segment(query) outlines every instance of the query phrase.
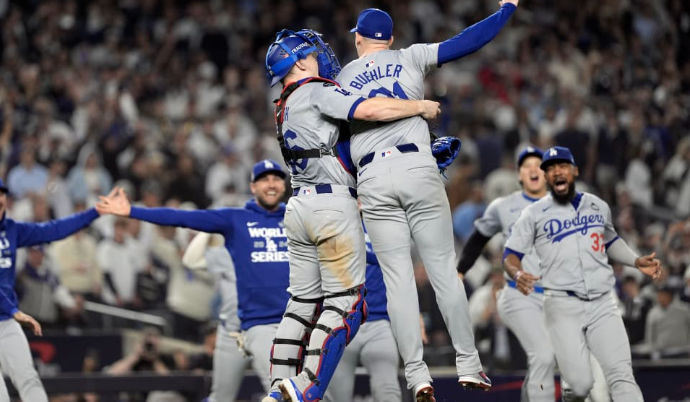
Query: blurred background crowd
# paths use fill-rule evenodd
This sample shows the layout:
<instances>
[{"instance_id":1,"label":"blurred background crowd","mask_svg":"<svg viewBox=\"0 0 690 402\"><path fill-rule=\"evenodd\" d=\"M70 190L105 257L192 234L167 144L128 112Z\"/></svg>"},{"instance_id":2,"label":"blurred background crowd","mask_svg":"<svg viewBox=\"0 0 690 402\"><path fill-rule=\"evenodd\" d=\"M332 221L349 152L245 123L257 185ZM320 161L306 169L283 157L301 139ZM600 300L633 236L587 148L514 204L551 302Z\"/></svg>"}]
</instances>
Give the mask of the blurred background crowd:
<instances>
[{"instance_id":1,"label":"blurred background crowd","mask_svg":"<svg viewBox=\"0 0 690 402\"><path fill-rule=\"evenodd\" d=\"M403 0L337 2L253 0L122 0L0 1L0 107L0 175L10 189L9 216L17 220L42 222L88 208L114 185L123 186L132 199L142 205L199 208L242 205L249 197L249 168L262 158L280 159L271 111L280 89L268 87L264 66L265 51L279 29L308 27L322 32L344 64L356 57L351 29L360 10L374 5L391 13L394 23L395 49L419 42L441 42L497 10L497 1ZM472 224L492 199L518 189L514 155L524 146L565 145L572 150L581 173L577 188L598 194L611 204L618 233L640 254L655 251L669 273L662 286L651 284L633 269L615 266L621 310L637 357L687 356L690 334L690 2L679 0L525 0L502 33L479 53L438 69L427 77L427 98L442 102L443 116L430 124L437 134L459 136L463 142L461 155L446 174L458 251L472 232ZM164 334L201 343L203 325L214 319L215 284L209 276L186 269L180 258L193 232L108 217L99 219L93 227L61 242L26 250L18 263L21 308L52 329L103 328L100 317L83 312L86 300L165 316L171 323ZM500 269L501 239L494 240L466 279L477 339L485 361L496 368L524 367L519 344L501 323L495 308L495 293L504 285ZM430 343L425 350L430 364L454 364L454 355L421 264L416 273Z\"/></svg>"}]
</instances>

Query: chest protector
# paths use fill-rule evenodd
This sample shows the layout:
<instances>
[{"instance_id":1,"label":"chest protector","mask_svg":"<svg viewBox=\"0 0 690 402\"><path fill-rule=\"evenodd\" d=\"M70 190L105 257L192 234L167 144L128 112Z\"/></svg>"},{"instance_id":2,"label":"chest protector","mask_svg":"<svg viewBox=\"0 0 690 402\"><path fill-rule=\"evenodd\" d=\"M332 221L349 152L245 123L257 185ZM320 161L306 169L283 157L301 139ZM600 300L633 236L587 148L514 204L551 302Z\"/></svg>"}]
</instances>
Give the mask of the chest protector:
<instances>
[{"instance_id":1,"label":"chest protector","mask_svg":"<svg viewBox=\"0 0 690 402\"><path fill-rule=\"evenodd\" d=\"M300 82L294 82L284 87L279 98L274 103L276 104L274 114L277 131L277 138L283 158L288 166L296 164L298 160L303 159L320 158L324 156L333 156L337 158L345 170L351 175L355 177L356 168L351 158L350 147L350 133L349 126L346 121L341 121L339 125L339 138L334 148L330 149L326 147L300 150L290 149L286 146L285 139L283 133L283 127L285 107L288 97L297 89L303 85L312 82L321 82L333 85L340 86L337 82L327 79L319 77L312 77Z\"/></svg>"}]
</instances>

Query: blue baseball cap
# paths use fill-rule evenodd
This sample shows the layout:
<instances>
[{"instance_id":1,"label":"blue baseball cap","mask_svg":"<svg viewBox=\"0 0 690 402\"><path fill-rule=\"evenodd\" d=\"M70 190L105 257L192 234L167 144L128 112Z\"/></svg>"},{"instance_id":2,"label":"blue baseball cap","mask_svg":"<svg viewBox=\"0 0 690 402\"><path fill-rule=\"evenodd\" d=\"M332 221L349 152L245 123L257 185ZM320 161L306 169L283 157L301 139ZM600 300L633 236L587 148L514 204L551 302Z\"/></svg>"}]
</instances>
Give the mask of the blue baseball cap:
<instances>
[{"instance_id":1,"label":"blue baseball cap","mask_svg":"<svg viewBox=\"0 0 690 402\"><path fill-rule=\"evenodd\" d=\"M365 37L380 40L387 40L391 38L393 30L393 22L389 14L382 10L375 8L370 8L362 11L359 15L356 27L350 30L350 32L356 32Z\"/></svg>"},{"instance_id":2,"label":"blue baseball cap","mask_svg":"<svg viewBox=\"0 0 690 402\"><path fill-rule=\"evenodd\" d=\"M543 152L539 149L535 147L529 146L525 148L519 153L519 154L517 158L517 166L519 169L526 158L531 156L535 156L541 159L543 158Z\"/></svg>"},{"instance_id":3,"label":"blue baseball cap","mask_svg":"<svg viewBox=\"0 0 690 402\"><path fill-rule=\"evenodd\" d=\"M284 179L286 177L286 173L282 169L279 163L275 161L269 159L265 159L257 163L253 166L251 178L251 182L255 182L259 177L267 173L272 173L277 175Z\"/></svg>"},{"instance_id":4,"label":"blue baseball cap","mask_svg":"<svg viewBox=\"0 0 690 402\"><path fill-rule=\"evenodd\" d=\"M0 181L0 192L2 192L6 194L9 192L8 188L7 188L1 178Z\"/></svg>"},{"instance_id":5,"label":"blue baseball cap","mask_svg":"<svg viewBox=\"0 0 690 402\"><path fill-rule=\"evenodd\" d=\"M568 148L559 146L554 146L543 153L541 168L545 171L548 166L554 163L559 162L566 162L570 163L574 166L577 166L574 160L574 158L571 152Z\"/></svg>"}]
</instances>

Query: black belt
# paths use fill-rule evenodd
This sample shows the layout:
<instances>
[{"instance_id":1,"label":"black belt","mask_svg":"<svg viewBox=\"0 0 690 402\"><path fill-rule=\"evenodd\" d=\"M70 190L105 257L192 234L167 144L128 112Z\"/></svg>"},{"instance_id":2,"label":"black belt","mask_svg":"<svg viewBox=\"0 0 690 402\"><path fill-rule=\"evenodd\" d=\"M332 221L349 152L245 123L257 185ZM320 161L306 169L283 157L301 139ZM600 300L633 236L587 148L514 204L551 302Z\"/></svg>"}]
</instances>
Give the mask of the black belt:
<instances>
[{"instance_id":1,"label":"black belt","mask_svg":"<svg viewBox=\"0 0 690 402\"><path fill-rule=\"evenodd\" d=\"M578 299L584 301L593 301L598 299L605 295L607 293L604 293L595 297L591 298L583 297L576 293L572 291L566 291L567 295Z\"/></svg>"},{"instance_id":2,"label":"black belt","mask_svg":"<svg viewBox=\"0 0 690 402\"><path fill-rule=\"evenodd\" d=\"M317 194L320 194L333 193L333 189L331 185L332 184L322 184L318 185L312 186ZM348 187L350 194L353 198L357 198L357 190L351 187ZM301 188L302 187L298 187L293 190L293 196L297 196L298 195Z\"/></svg>"},{"instance_id":3,"label":"black belt","mask_svg":"<svg viewBox=\"0 0 690 402\"><path fill-rule=\"evenodd\" d=\"M400 153L405 153L416 152L420 151L416 144L412 143L407 144L397 145L394 147L397 148ZM368 164L372 162L375 156L376 152L371 152L360 159L359 163L359 167L361 168Z\"/></svg>"}]
</instances>

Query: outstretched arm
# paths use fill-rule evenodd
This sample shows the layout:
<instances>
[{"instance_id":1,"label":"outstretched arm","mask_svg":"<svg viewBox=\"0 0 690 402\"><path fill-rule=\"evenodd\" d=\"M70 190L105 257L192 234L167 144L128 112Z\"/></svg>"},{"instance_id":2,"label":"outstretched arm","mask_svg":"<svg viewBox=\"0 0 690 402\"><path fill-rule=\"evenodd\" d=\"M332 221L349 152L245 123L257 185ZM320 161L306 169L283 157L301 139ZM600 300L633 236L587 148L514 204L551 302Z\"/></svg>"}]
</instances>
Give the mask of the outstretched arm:
<instances>
[{"instance_id":1,"label":"outstretched arm","mask_svg":"<svg viewBox=\"0 0 690 402\"><path fill-rule=\"evenodd\" d=\"M17 234L17 247L24 247L56 241L69 236L90 225L99 215L95 209L90 209L61 219L40 223L16 222Z\"/></svg>"},{"instance_id":2,"label":"outstretched arm","mask_svg":"<svg viewBox=\"0 0 690 402\"><path fill-rule=\"evenodd\" d=\"M500 10L483 20L467 28L457 35L439 44L438 57L438 64L441 65L448 62L456 60L477 51L491 41L500 31L516 9L518 4L518 0L501 0L499 3L501 6Z\"/></svg>"},{"instance_id":3,"label":"outstretched arm","mask_svg":"<svg viewBox=\"0 0 690 402\"><path fill-rule=\"evenodd\" d=\"M185 227L204 232L215 233L226 233L230 227L229 214L230 209L208 210L186 211L169 208L154 208L132 207L123 190L120 188L114 196L104 197L100 197L101 201L96 206L96 210L102 214L110 214L132 218L149 222L160 225L167 226Z\"/></svg>"}]
</instances>

